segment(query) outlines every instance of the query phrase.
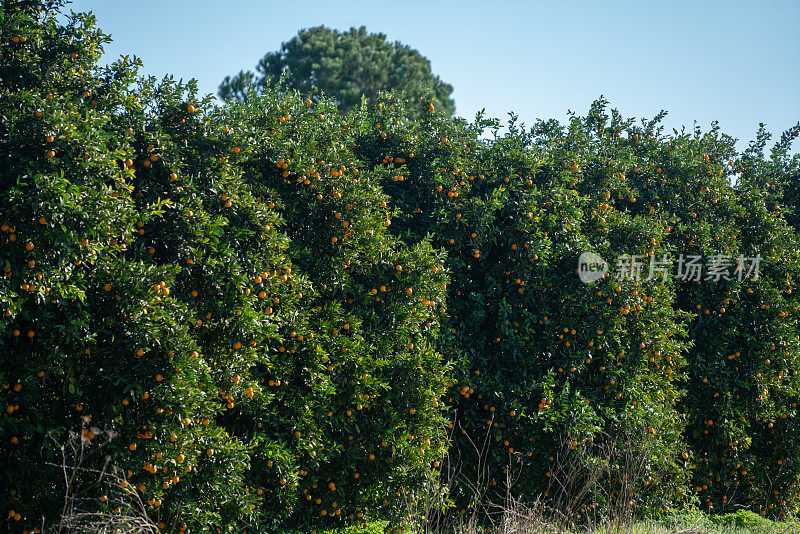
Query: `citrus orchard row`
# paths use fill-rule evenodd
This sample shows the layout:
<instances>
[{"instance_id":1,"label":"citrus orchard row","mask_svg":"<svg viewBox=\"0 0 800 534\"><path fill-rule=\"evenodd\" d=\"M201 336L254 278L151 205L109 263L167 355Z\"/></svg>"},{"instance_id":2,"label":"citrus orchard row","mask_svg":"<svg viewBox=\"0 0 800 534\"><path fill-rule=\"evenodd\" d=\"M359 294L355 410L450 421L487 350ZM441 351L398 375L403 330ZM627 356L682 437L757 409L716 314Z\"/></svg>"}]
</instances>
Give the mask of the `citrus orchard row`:
<instances>
[{"instance_id":1,"label":"citrus orchard row","mask_svg":"<svg viewBox=\"0 0 800 534\"><path fill-rule=\"evenodd\" d=\"M504 135L492 135L498 124L480 117L472 124L444 119L432 113L418 122L402 121L400 106L388 101L373 107L354 145L374 172L403 177L384 182L401 215L391 228L408 243L433 234L435 244L447 250L452 280L448 290L449 315L439 345L455 366L456 384L448 395L455 427L453 449L471 465L488 471L485 501L502 499L507 490L529 498L555 492L554 473L568 464L570 478L589 480L598 472L592 450L607 457L606 473L623 480L633 473L618 472L604 440L632 441L644 450L625 452L645 463L650 474L634 482L616 485L595 480L583 504L589 511L613 498L640 512L695 496L704 509L722 511L742 506L783 519L796 510L798 472L798 303L793 289L798 279L798 239L785 217L797 174L798 158L788 156L797 126L785 134L766 158L766 133L744 153L736 153L732 140L718 131L664 134L657 118L638 125L597 101L586 117L573 117L568 125L541 121L526 131L512 118ZM580 253L594 251L615 267L634 254L645 263L640 276L608 276L595 284L583 285L574 274ZM657 275L648 280L648 266L662 261L673 268L690 256L727 258L729 275L702 273L698 280ZM464 502L475 505L475 487L468 487ZM761 256L758 274L745 261ZM389 129L388 138L374 134ZM479 456L489 456L491 468Z\"/></svg>"},{"instance_id":2,"label":"citrus orchard row","mask_svg":"<svg viewBox=\"0 0 800 534\"><path fill-rule=\"evenodd\" d=\"M3 520L15 532L33 532L59 524L66 493L78 512L125 515L139 498L148 517L162 529L177 532L199 532L226 528L267 528L285 521L305 523L397 515L408 493L429 479L444 447L442 408L443 370L427 335L437 328L446 280L440 256L427 245L406 247L386 231L385 197L368 179L349 172L356 167L331 139L324 151L306 146L304 155L285 144L281 158L264 146L262 183L247 183L241 171L255 144L235 137L237 128L218 121L208 100L197 99L195 87L136 76L137 61L123 59L106 68L96 64L106 39L89 15L74 15L63 26L45 6L33 2L4 11L3 35L24 35L2 50L3 159L2 185L3 271L0 299L4 320L2 338L2 501L8 513ZM300 161L325 173L324 202L287 220L280 215L303 200L296 181ZM286 123L287 103L276 99L270 114L276 124ZM95 484L89 475L109 457L114 470ZM66 488L61 464L82 469ZM77 442L81 455L62 457L59 447ZM308 114L320 112L298 100Z\"/></svg>"},{"instance_id":3,"label":"citrus orchard row","mask_svg":"<svg viewBox=\"0 0 800 534\"><path fill-rule=\"evenodd\" d=\"M193 532L323 525L383 518L407 519L420 490L440 478L448 480L455 513L485 512L507 494L560 506L569 497L569 519L578 523L613 507L640 514L691 501L716 512L742 506L781 518L797 511L800 452L798 444L798 249L791 209L799 162L787 156L796 129L785 134L767 159L765 134L743 154L718 130L665 135L657 118L639 125L597 102L586 116L522 127L513 118L502 135L497 122L480 116L472 123L440 115L430 101L408 103L389 93L343 117L332 101L269 89L247 103L216 108L193 85L137 76L138 60L123 58L105 68L97 64L106 41L91 15L75 15L60 23L51 4L31 3L3 9L0 60L0 167L0 302L1 502L9 504L4 524L13 532L37 532L59 522L66 493L79 511L124 516L140 498L147 516L166 532ZM655 261L687 255L762 256L760 276L694 281L665 277L608 277L588 286L575 275L579 255L592 250L614 265L627 254ZM98 484L83 474L65 488L61 465L79 462L84 474L106 463L114 467Z\"/></svg>"}]
</instances>

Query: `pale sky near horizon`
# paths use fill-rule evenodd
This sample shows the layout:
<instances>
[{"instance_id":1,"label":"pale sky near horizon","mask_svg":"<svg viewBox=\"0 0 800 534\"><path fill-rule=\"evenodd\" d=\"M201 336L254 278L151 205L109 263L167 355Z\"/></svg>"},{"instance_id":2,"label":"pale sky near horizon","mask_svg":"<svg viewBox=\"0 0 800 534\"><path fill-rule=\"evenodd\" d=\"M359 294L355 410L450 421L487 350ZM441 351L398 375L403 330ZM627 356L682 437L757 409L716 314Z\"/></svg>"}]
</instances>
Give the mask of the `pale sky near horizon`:
<instances>
[{"instance_id":1,"label":"pale sky near horizon","mask_svg":"<svg viewBox=\"0 0 800 534\"><path fill-rule=\"evenodd\" d=\"M142 58L145 73L197 79L201 93L215 93L223 76L252 68L267 51L276 50L302 28L323 25L341 30L362 26L417 49L431 61L434 73L453 86L457 114L470 120L483 107L488 115L505 119L511 110L527 125L539 118L565 120L568 109L585 115L591 103L602 94L626 117L649 118L665 108L669 113L665 123L669 128L692 127L695 120L706 131L716 119L724 132L740 139L738 148L744 148L763 121L775 137L800 119L800 0L675 0L671 2L562 0L558 1L417 1L390 2L354 0L289 2L232 0L224 3L207 0L138 1L75 0L67 9L95 12L99 26L115 40L107 49L107 62L124 53Z\"/></svg>"}]
</instances>

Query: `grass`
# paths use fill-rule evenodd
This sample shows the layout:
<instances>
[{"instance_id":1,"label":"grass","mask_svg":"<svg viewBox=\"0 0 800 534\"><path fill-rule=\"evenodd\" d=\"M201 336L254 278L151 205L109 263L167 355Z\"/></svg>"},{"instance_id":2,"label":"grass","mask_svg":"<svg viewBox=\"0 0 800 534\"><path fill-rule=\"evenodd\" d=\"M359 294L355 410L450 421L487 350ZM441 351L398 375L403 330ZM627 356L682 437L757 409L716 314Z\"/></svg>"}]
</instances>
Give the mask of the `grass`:
<instances>
[{"instance_id":1,"label":"grass","mask_svg":"<svg viewBox=\"0 0 800 534\"><path fill-rule=\"evenodd\" d=\"M659 520L645 521L619 526L603 526L584 531L578 531L563 529L556 526L539 523L533 524L520 524L513 528L491 530L469 528L457 529L453 532L441 533L429 532L421 534L800 534L800 521L773 522L754 513L745 511L715 516L710 516L698 511L691 512L674 512ZM293 532L285 534L382 534L388 523L384 521L371 522L365 527L349 527L326 529L319 529L304 533Z\"/></svg>"},{"instance_id":2,"label":"grass","mask_svg":"<svg viewBox=\"0 0 800 534\"><path fill-rule=\"evenodd\" d=\"M760 534L777 533L796 534L800 533L800 523L796 520L781 522L775 522L764 518L750 511L741 510L737 512L719 515L708 515L698 511L678 513L673 514L660 522L659 528L666 528L663 533L678 532L712 534ZM649 531L645 530L641 533L651 532L661 534L658 530ZM633 530L631 534L639 533Z\"/></svg>"}]
</instances>

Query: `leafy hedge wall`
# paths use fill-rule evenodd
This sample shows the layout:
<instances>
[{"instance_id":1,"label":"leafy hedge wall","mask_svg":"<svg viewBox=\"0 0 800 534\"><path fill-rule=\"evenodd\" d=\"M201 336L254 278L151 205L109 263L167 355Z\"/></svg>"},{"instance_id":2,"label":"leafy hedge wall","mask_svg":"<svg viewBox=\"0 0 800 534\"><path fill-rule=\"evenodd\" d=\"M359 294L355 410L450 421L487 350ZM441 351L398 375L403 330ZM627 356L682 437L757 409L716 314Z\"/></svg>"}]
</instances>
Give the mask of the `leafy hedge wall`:
<instances>
[{"instance_id":1,"label":"leafy hedge wall","mask_svg":"<svg viewBox=\"0 0 800 534\"><path fill-rule=\"evenodd\" d=\"M431 102L410 102L390 93L344 117L330 101L272 89L250 102L215 108L193 85L141 77L134 58L99 67L105 37L90 14L55 19L60 2L4 3L0 25L0 275L0 492L5 526L12 532L37 532L63 521L65 496L75 513L144 517L169 533L339 525L377 519L406 520L436 481L448 481L453 514L487 513L504 497L543 500L578 522L605 512L641 514L688 501L717 512L744 507L775 518L797 511L799 350L797 289L800 247L796 233L798 158L788 153L799 128L786 132L767 157L765 132L742 153L719 130L665 133L659 122L625 119L599 99L586 116L521 126L514 116L501 134L499 122L479 116L471 123L440 114ZM728 277L647 276L651 260L674 269L690 256L727 262ZM585 251L607 260L610 271L595 283L583 284L575 272ZM761 255L759 277L737 275L735 261ZM641 276L617 276L632 254L644 265Z\"/></svg>"},{"instance_id":2,"label":"leafy hedge wall","mask_svg":"<svg viewBox=\"0 0 800 534\"><path fill-rule=\"evenodd\" d=\"M264 127L265 108L229 126L191 85L136 78L136 62L124 59L106 68L96 66L105 39L88 15L76 15L63 27L38 4L5 10L3 34L15 36L0 58L2 133L2 277L0 302L5 318L2 327L2 497L11 529L30 530L59 521L66 492L78 513L134 514L128 507L141 498L146 515L169 531L198 531L235 526L265 528L284 522L307 523L397 515L406 496L435 475L431 468L445 448L442 409L443 368L431 342L446 281L441 256L426 244L407 246L387 232L386 199L369 174L362 174L333 137L298 146L296 129L277 137ZM283 125L285 114L315 120L321 111L296 98L273 98L268 120ZM93 484L89 470L103 468L107 454L117 471ZM60 465L83 468L67 490ZM77 443L70 433L78 432L78 454L62 458L59 446ZM309 195L322 199L309 209L299 209ZM259 140L245 125L249 119L259 124ZM301 176L315 180L314 192L296 179Z\"/></svg>"}]
</instances>

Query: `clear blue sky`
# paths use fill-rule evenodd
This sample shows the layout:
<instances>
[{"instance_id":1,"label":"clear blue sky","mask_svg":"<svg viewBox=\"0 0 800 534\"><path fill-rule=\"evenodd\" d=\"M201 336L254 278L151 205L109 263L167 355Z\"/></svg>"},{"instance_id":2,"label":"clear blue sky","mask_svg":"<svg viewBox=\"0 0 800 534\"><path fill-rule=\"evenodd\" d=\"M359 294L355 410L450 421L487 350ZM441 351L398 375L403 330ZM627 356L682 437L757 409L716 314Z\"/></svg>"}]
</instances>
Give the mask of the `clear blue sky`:
<instances>
[{"instance_id":1,"label":"clear blue sky","mask_svg":"<svg viewBox=\"0 0 800 534\"><path fill-rule=\"evenodd\" d=\"M103 0L76 0L69 7L77 11L94 11L101 27L114 38L106 57L132 53L143 59L146 73L197 79L202 92L214 93L223 76L254 67L258 59L295 35L299 29L322 24L342 30L361 25L416 48L431 61L434 72L453 86L458 115L471 119L483 107L489 115L504 118L513 110L527 124L538 118L565 120L567 109L583 114L595 98L603 94L624 116L651 117L662 109L668 110L668 127L692 126L695 120L705 129L717 119L725 132L740 138L740 149L751 139L761 121L776 135L800 120L800 0L674 0L669 2L635 1L415 1L282 1L138 0L134 2Z\"/></svg>"}]
</instances>

